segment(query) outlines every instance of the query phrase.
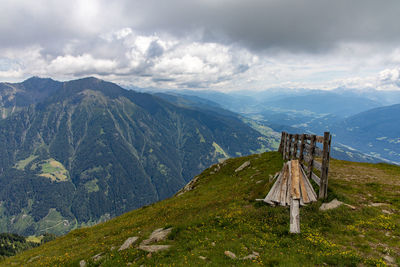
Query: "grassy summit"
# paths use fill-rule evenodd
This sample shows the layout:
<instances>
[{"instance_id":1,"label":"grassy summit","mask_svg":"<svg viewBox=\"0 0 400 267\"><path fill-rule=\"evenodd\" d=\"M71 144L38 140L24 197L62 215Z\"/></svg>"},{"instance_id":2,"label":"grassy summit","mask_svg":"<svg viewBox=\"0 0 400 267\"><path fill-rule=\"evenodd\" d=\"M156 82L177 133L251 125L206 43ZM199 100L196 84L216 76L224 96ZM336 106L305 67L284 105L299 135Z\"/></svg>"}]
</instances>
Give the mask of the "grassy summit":
<instances>
[{"instance_id":1,"label":"grassy summit","mask_svg":"<svg viewBox=\"0 0 400 267\"><path fill-rule=\"evenodd\" d=\"M157 203L132 211L109 221L92 227L75 230L66 235L44 245L0 262L2 266L16 265L37 266L79 266L80 260L85 260L88 266L126 266L129 262L134 266L196 266L200 265L217 266L297 265L310 266L327 264L349 266L364 265L381 266L390 261L400 264L400 167L383 164L365 164L332 160L329 184L329 200L336 198L355 207L354 210L344 205L326 212L319 211L320 202L301 208L301 235L289 235L289 210L284 207L271 207L253 200L265 197L272 184L271 177L282 168L283 162L279 153L269 152L263 154L231 159L222 164L212 166L200 174L193 190ZM148 238L155 229L172 227L172 231L166 240L156 244L172 245L169 250L153 253L145 252L136 248L141 241ZM139 237L139 241L126 250L117 251L126 239L133 236ZM250 166L239 172L234 171L246 161L250 161ZM242 259L255 251L260 255L253 259ZM225 255L226 251L233 252L238 258L232 259ZM100 259L95 262L92 257L101 253Z\"/></svg>"}]
</instances>

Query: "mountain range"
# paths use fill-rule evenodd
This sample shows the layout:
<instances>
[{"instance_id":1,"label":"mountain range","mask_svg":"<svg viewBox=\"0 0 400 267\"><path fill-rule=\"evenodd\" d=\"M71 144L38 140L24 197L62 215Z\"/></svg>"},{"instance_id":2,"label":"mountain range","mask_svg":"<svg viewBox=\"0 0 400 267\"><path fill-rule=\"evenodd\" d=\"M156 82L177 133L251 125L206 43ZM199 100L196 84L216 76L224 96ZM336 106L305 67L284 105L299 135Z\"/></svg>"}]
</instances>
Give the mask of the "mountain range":
<instances>
[{"instance_id":1,"label":"mountain range","mask_svg":"<svg viewBox=\"0 0 400 267\"><path fill-rule=\"evenodd\" d=\"M398 103L400 103L400 91L381 91L369 89L359 90L339 88L331 91L313 90L293 90L280 88L259 92L229 92L225 93L208 91L188 91L174 92L182 97L199 97L215 102L224 108L238 113L252 119L276 132L286 131L292 133L312 133L320 135L325 131L330 131L333 135L332 156L339 159L355 161L374 162L387 162L400 164L399 143L400 122L398 115Z\"/></svg>"},{"instance_id":2,"label":"mountain range","mask_svg":"<svg viewBox=\"0 0 400 267\"><path fill-rule=\"evenodd\" d=\"M220 159L270 150L276 147L278 137L266 136L244 122L237 114L193 100L189 102L176 97L174 99L126 90L115 84L92 78L63 82L33 77L23 82L14 84L0 83L2 118L0 122L0 231L29 235L47 232L63 234L77 227L92 224L171 196L197 174Z\"/></svg>"}]
</instances>

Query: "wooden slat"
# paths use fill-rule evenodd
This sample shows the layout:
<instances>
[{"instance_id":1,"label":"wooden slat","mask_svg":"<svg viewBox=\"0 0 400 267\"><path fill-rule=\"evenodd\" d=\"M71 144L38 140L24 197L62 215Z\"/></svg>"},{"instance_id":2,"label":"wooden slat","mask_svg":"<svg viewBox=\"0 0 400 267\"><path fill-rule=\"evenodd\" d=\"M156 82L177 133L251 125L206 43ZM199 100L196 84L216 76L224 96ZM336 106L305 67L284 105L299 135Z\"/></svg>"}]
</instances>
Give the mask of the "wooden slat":
<instances>
[{"instance_id":1,"label":"wooden slat","mask_svg":"<svg viewBox=\"0 0 400 267\"><path fill-rule=\"evenodd\" d=\"M306 154L307 155L303 155L304 159L304 160L308 165L312 159L312 157L310 155Z\"/></svg>"},{"instance_id":2,"label":"wooden slat","mask_svg":"<svg viewBox=\"0 0 400 267\"><path fill-rule=\"evenodd\" d=\"M311 177L314 182L319 186L320 184L320 177L319 177L315 174L313 172Z\"/></svg>"},{"instance_id":3,"label":"wooden slat","mask_svg":"<svg viewBox=\"0 0 400 267\"><path fill-rule=\"evenodd\" d=\"M281 178L282 174L282 172L281 172L278 177L274 184L267 195L264 199L263 201L271 205L272 205L276 204L273 202L273 196L276 190L277 185L278 187L278 182Z\"/></svg>"},{"instance_id":4,"label":"wooden slat","mask_svg":"<svg viewBox=\"0 0 400 267\"><path fill-rule=\"evenodd\" d=\"M323 156L323 152L319 147L315 147L314 154L316 157L322 157Z\"/></svg>"},{"instance_id":5,"label":"wooden slat","mask_svg":"<svg viewBox=\"0 0 400 267\"><path fill-rule=\"evenodd\" d=\"M291 174L290 172L291 178L291 182L292 180L291 187L291 195L292 199L300 199L301 195L300 194L300 180L299 182L300 177L300 173L299 164L298 160L292 160L291 163Z\"/></svg>"},{"instance_id":6,"label":"wooden slat","mask_svg":"<svg viewBox=\"0 0 400 267\"><path fill-rule=\"evenodd\" d=\"M292 158L295 159L297 158L298 144L299 135L297 134L295 134L294 137L293 145L293 149Z\"/></svg>"},{"instance_id":7,"label":"wooden slat","mask_svg":"<svg viewBox=\"0 0 400 267\"><path fill-rule=\"evenodd\" d=\"M288 180L289 176L287 175L283 175L282 178L282 182L280 190L280 195L279 199L280 205L285 206L287 206L285 205L290 203L286 203L286 197L288 186Z\"/></svg>"},{"instance_id":8,"label":"wooden slat","mask_svg":"<svg viewBox=\"0 0 400 267\"><path fill-rule=\"evenodd\" d=\"M307 191L305 185L305 180L304 182L305 176L304 178L301 172L299 176L299 181L301 193L301 199L305 202L303 203L307 203L311 202L309 200Z\"/></svg>"},{"instance_id":9,"label":"wooden slat","mask_svg":"<svg viewBox=\"0 0 400 267\"><path fill-rule=\"evenodd\" d=\"M304 144L305 149L308 151L310 151L312 147L311 145L306 143L307 144Z\"/></svg>"},{"instance_id":10,"label":"wooden slat","mask_svg":"<svg viewBox=\"0 0 400 267\"><path fill-rule=\"evenodd\" d=\"M300 151L299 160L302 161L303 159L304 148L305 140L304 134L302 134L300 138Z\"/></svg>"},{"instance_id":11,"label":"wooden slat","mask_svg":"<svg viewBox=\"0 0 400 267\"><path fill-rule=\"evenodd\" d=\"M300 233L300 208L299 210L300 204L300 200L298 199L293 199L291 204L290 207L290 233Z\"/></svg>"},{"instance_id":12,"label":"wooden slat","mask_svg":"<svg viewBox=\"0 0 400 267\"><path fill-rule=\"evenodd\" d=\"M322 170L322 167L321 163L318 162L314 160L313 163L313 167L320 171Z\"/></svg>"},{"instance_id":13,"label":"wooden slat","mask_svg":"<svg viewBox=\"0 0 400 267\"><path fill-rule=\"evenodd\" d=\"M329 162L330 156L331 136L329 132L325 132L324 134L323 151L323 155L321 167L321 180L319 196L320 199L324 199L327 198L328 177Z\"/></svg>"},{"instance_id":14,"label":"wooden slat","mask_svg":"<svg viewBox=\"0 0 400 267\"><path fill-rule=\"evenodd\" d=\"M291 192L290 188L291 188L292 179L288 179L288 187L286 197L286 203L289 203L290 206L291 200ZM291 164L288 164L287 162L288 169L288 173L291 173Z\"/></svg>"},{"instance_id":15,"label":"wooden slat","mask_svg":"<svg viewBox=\"0 0 400 267\"><path fill-rule=\"evenodd\" d=\"M288 163L285 163L282 173L282 175L279 180L279 182L277 179L277 187L275 188L275 192L272 196L272 201L277 202L275 203L280 203L280 201L281 187L285 176L288 176L288 169L287 167Z\"/></svg>"},{"instance_id":16,"label":"wooden slat","mask_svg":"<svg viewBox=\"0 0 400 267\"><path fill-rule=\"evenodd\" d=\"M301 171L304 176L305 177L306 177L305 181L306 189L308 193L308 198L309 196L310 201L317 201L317 196L309 180L308 179L304 169L301 166Z\"/></svg>"}]
</instances>

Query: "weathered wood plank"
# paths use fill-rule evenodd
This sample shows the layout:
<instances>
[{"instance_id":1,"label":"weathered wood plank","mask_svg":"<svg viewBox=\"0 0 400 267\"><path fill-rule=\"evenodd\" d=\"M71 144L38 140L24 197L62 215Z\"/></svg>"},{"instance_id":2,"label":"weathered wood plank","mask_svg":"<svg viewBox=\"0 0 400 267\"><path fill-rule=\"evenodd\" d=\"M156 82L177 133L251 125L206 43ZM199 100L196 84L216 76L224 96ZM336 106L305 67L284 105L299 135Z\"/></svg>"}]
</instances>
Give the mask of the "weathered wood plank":
<instances>
[{"instance_id":1,"label":"weathered wood plank","mask_svg":"<svg viewBox=\"0 0 400 267\"><path fill-rule=\"evenodd\" d=\"M314 151L313 150L315 147L315 143L316 135L312 135L312 137L310 143L312 149L310 151L309 149L309 154L311 157L311 158L308 162L308 167L307 171L309 176L308 178L311 178L311 175L313 171L313 163L314 159L312 155L313 155Z\"/></svg>"},{"instance_id":2,"label":"weathered wood plank","mask_svg":"<svg viewBox=\"0 0 400 267\"><path fill-rule=\"evenodd\" d=\"M319 157L323 157L323 152L319 147L315 147L314 154L314 156Z\"/></svg>"},{"instance_id":3,"label":"weathered wood plank","mask_svg":"<svg viewBox=\"0 0 400 267\"><path fill-rule=\"evenodd\" d=\"M290 204L286 202L286 197L288 186L288 182L289 176L287 172L285 176L284 174L282 177L282 182L280 190L280 194L279 199L280 205L285 206Z\"/></svg>"},{"instance_id":4,"label":"weathered wood plank","mask_svg":"<svg viewBox=\"0 0 400 267\"><path fill-rule=\"evenodd\" d=\"M321 167L321 181L320 186L319 197L320 199L324 199L327 197L328 177L329 162L330 156L331 136L329 132L325 132L324 134L323 151L323 155Z\"/></svg>"},{"instance_id":5,"label":"weathered wood plank","mask_svg":"<svg viewBox=\"0 0 400 267\"><path fill-rule=\"evenodd\" d=\"M300 233L300 208L299 210L300 204L300 200L298 199L293 199L291 204L290 207L290 233Z\"/></svg>"},{"instance_id":6,"label":"weathered wood plank","mask_svg":"<svg viewBox=\"0 0 400 267\"><path fill-rule=\"evenodd\" d=\"M308 196L307 189L306 191L305 183L304 179L308 179L304 177L302 173L301 172L299 176L299 180L301 195L301 199L305 202L303 203L308 203L310 202ZM302 204L301 202L300 204Z\"/></svg>"},{"instance_id":7,"label":"weathered wood plank","mask_svg":"<svg viewBox=\"0 0 400 267\"><path fill-rule=\"evenodd\" d=\"M311 202L313 201L317 201L317 196L309 180L308 179L306 174L304 168L301 167L301 171L305 178L305 184L308 195L309 198Z\"/></svg>"},{"instance_id":8,"label":"weathered wood plank","mask_svg":"<svg viewBox=\"0 0 400 267\"><path fill-rule=\"evenodd\" d=\"M272 201L278 203L280 202L280 200L281 186L283 181L283 177L287 175L288 171L287 167L288 163L285 163L284 167L283 168L282 175L278 181L277 179L277 188L276 186L275 191L271 198L272 198Z\"/></svg>"},{"instance_id":9,"label":"weathered wood plank","mask_svg":"<svg viewBox=\"0 0 400 267\"><path fill-rule=\"evenodd\" d=\"M320 177L319 177L315 174L313 172L311 177L314 182L319 186L320 186L320 181L321 181Z\"/></svg>"},{"instance_id":10,"label":"weathered wood plank","mask_svg":"<svg viewBox=\"0 0 400 267\"><path fill-rule=\"evenodd\" d=\"M309 154L305 154L304 156L303 154L304 160L307 164L310 164L313 159Z\"/></svg>"},{"instance_id":11,"label":"weathered wood plank","mask_svg":"<svg viewBox=\"0 0 400 267\"><path fill-rule=\"evenodd\" d=\"M305 150L310 151L311 151L312 147L311 144L306 143L304 146Z\"/></svg>"},{"instance_id":12,"label":"weathered wood plank","mask_svg":"<svg viewBox=\"0 0 400 267\"><path fill-rule=\"evenodd\" d=\"M322 171L322 167L321 163L314 160L313 163L313 167L320 171Z\"/></svg>"},{"instance_id":13,"label":"weathered wood plank","mask_svg":"<svg viewBox=\"0 0 400 267\"><path fill-rule=\"evenodd\" d=\"M300 199L301 195L300 194L300 186L299 182L300 176L299 164L298 160L292 160L291 163L291 171L290 175L291 179L291 195L292 199Z\"/></svg>"},{"instance_id":14,"label":"weathered wood plank","mask_svg":"<svg viewBox=\"0 0 400 267\"><path fill-rule=\"evenodd\" d=\"M264 199L263 201L271 205L275 205L275 203L273 201L273 195L275 194L276 188L277 188L279 179L281 178L282 172L281 172L278 177L274 184L267 195Z\"/></svg>"},{"instance_id":15,"label":"weathered wood plank","mask_svg":"<svg viewBox=\"0 0 400 267\"><path fill-rule=\"evenodd\" d=\"M292 178L291 180L289 176L288 181L288 187L286 197L286 203L289 203L290 206L291 200L291 191L290 187L291 189ZM290 165L288 161L287 166L288 164L288 174L292 173L291 172L291 163Z\"/></svg>"},{"instance_id":16,"label":"weathered wood plank","mask_svg":"<svg viewBox=\"0 0 400 267\"><path fill-rule=\"evenodd\" d=\"M300 138L300 151L299 160L302 161L303 159L304 148L305 140L305 136L303 133Z\"/></svg>"},{"instance_id":17,"label":"weathered wood plank","mask_svg":"<svg viewBox=\"0 0 400 267\"><path fill-rule=\"evenodd\" d=\"M298 147L299 145L298 143L299 139L299 135L297 134L295 134L294 137L293 152L293 158L295 159L299 158L297 156Z\"/></svg>"}]
</instances>

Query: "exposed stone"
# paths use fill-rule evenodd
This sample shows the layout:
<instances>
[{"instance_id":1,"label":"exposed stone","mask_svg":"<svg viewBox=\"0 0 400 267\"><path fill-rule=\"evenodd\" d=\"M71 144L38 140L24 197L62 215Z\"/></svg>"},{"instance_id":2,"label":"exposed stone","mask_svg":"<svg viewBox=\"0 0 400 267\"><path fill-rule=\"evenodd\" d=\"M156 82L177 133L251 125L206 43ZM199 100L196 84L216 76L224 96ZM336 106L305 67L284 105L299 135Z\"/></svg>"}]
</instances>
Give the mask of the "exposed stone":
<instances>
[{"instance_id":1,"label":"exposed stone","mask_svg":"<svg viewBox=\"0 0 400 267\"><path fill-rule=\"evenodd\" d=\"M345 205L353 210L356 210L356 207L349 204L343 203Z\"/></svg>"},{"instance_id":2,"label":"exposed stone","mask_svg":"<svg viewBox=\"0 0 400 267\"><path fill-rule=\"evenodd\" d=\"M199 256L199 259L206 260L207 258L203 256Z\"/></svg>"},{"instance_id":3,"label":"exposed stone","mask_svg":"<svg viewBox=\"0 0 400 267\"><path fill-rule=\"evenodd\" d=\"M319 210L323 211L333 209L338 207L344 203L340 201L339 201L336 199L332 200L331 202L327 203L323 203L319 209Z\"/></svg>"},{"instance_id":4,"label":"exposed stone","mask_svg":"<svg viewBox=\"0 0 400 267\"><path fill-rule=\"evenodd\" d=\"M382 210L382 212L389 215L394 214L390 211L386 210Z\"/></svg>"},{"instance_id":5,"label":"exposed stone","mask_svg":"<svg viewBox=\"0 0 400 267\"><path fill-rule=\"evenodd\" d=\"M124 250L128 248L140 238L137 237L129 237L121 246L118 250L119 251L120 251Z\"/></svg>"},{"instance_id":6,"label":"exposed stone","mask_svg":"<svg viewBox=\"0 0 400 267\"><path fill-rule=\"evenodd\" d=\"M235 254L233 252L229 251L225 251L224 254L228 257L232 259L236 259L237 258Z\"/></svg>"},{"instance_id":7,"label":"exposed stone","mask_svg":"<svg viewBox=\"0 0 400 267\"><path fill-rule=\"evenodd\" d=\"M395 263L395 259L392 257L388 255L385 255L383 258L386 262L390 264L394 264Z\"/></svg>"},{"instance_id":8,"label":"exposed stone","mask_svg":"<svg viewBox=\"0 0 400 267\"><path fill-rule=\"evenodd\" d=\"M116 249L116 248L117 247L113 246L109 249L112 251Z\"/></svg>"},{"instance_id":9,"label":"exposed stone","mask_svg":"<svg viewBox=\"0 0 400 267\"><path fill-rule=\"evenodd\" d=\"M386 203L372 203L368 206L377 207L384 206L385 205L389 205Z\"/></svg>"},{"instance_id":10,"label":"exposed stone","mask_svg":"<svg viewBox=\"0 0 400 267\"><path fill-rule=\"evenodd\" d=\"M79 263L79 266L81 267L85 267L87 264L85 260L81 260Z\"/></svg>"},{"instance_id":11,"label":"exposed stone","mask_svg":"<svg viewBox=\"0 0 400 267\"><path fill-rule=\"evenodd\" d=\"M100 253L95 255L92 257L92 258L94 262L95 262L99 261L102 257L102 254L104 253Z\"/></svg>"},{"instance_id":12,"label":"exposed stone","mask_svg":"<svg viewBox=\"0 0 400 267\"><path fill-rule=\"evenodd\" d=\"M164 228L160 228L155 230L154 230L150 236L149 239L142 241L141 245L147 245L152 243L161 241L166 239L168 235L172 230L172 228L162 229Z\"/></svg>"},{"instance_id":13,"label":"exposed stone","mask_svg":"<svg viewBox=\"0 0 400 267\"><path fill-rule=\"evenodd\" d=\"M185 193L186 192L190 191L194 189L197 181L199 178L199 176L194 177L188 184L187 184L180 190L176 193L176 196L179 196Z\"/></svg>"},{"instance_id":14,"label":"exposed stone","mask_svg":"<svg viewBox=\"0 0 400 267\"><path fill-rule=\"evenodd\" d=\"M216 243L214 242L211 243L212 246L216 246Z\"/></svg>"},{"instance_id":15,"label":"exposed stone","mask_svg":"<svg viewBox=\"0 0 400 267\"><path fill-rule=\"evenodd\" d=\"M260 180L255 183L257 184L264 182L262 181L264 180Z\"/></svg>"},{"instance_id":16,"label":"exposed stone","mask_svg":"<svg viewBox=\"0 0 400 267\"><path fill-rule=\"evenodd\" d=\"M258 252L254 252L253 250L252 254L249 254L249 255L242 258L241 258L242 260L255 259L258 257L259 257L259 253Z\"/></svg>"},{"instance_id":17,"label":"exposed stone","mask_svg":"<svg viewBox=\"0 0 400 267\"><path fill-rule=\"evenodd\" d=\"M151 253L160 251L169 249L172 246L168 245L140 245L138 248L144 251L149 252Z\"/></svg>"},{"instance_id":18,"label":"exposed stone","mask_svg":"<svg viewBox=\"0 0 400 267\"><path fill-rule=\"evenodd\" d=\"M247 161L245 162L239 167L235 170L235 172L239 172L246 168L246 167L250 166L250 161Z\"/></svg>"},{"instance_id":19,"label":"exposed stone","mask_svg":"<svg viewBox=\"0 0 400 267\"><path fill-rule=\"evenodd\" d=\"M36 256L35 256L29 259L28 262L29 263L30 263L39 258L41 257L38 255Z\"/></svg>"}]
</instances>

